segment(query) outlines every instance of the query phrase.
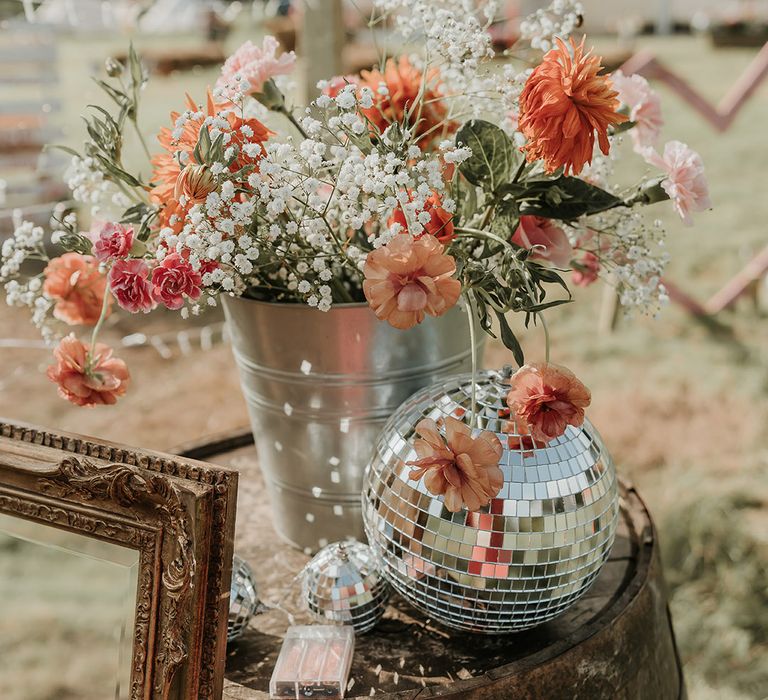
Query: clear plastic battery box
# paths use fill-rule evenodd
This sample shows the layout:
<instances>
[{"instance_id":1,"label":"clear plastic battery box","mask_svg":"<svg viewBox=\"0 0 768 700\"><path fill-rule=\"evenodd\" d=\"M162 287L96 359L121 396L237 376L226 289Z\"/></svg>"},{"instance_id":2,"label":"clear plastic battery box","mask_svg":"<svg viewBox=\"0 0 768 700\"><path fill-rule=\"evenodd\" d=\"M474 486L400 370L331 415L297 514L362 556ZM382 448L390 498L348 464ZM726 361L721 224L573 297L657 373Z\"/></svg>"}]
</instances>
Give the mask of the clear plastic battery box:
<instances>
[{"instance_id":1,"label":"clear plastic battery box","mask_svg":"<svg viewBox=\"0 0 768 700\"><path fill-rule=\"evenodd\" d=\"M333 700L343 698L351 665L354 648L354 629L350 626L311 625L307 626L293 626L288 629L270 681L270 697L276 699L300 699L309 698Z\"/></svg>"}]
</instances>

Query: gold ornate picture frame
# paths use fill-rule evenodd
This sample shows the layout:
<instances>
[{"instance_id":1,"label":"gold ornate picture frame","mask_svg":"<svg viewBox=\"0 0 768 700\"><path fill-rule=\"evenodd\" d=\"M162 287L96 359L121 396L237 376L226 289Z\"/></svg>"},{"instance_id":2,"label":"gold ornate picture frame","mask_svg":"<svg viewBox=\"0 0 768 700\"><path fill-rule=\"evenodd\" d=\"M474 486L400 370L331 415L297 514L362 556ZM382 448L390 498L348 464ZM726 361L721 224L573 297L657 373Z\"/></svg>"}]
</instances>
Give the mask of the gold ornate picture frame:
<instances>
[{"instance_id":1,"label":"gold ornate picture frame","mask_svg":"<svg viewBox=\"0 0 768 700\"><path fill-rule=\"evenodd\" d=\"M0 514L21 518L125 547L139 552L129 692L130 700L176 700L221 698L226 650L226 635L238 475L232 470L182 458L129 448L76 435L57 433L0 419Z\"/></svg>"}]
</instances>

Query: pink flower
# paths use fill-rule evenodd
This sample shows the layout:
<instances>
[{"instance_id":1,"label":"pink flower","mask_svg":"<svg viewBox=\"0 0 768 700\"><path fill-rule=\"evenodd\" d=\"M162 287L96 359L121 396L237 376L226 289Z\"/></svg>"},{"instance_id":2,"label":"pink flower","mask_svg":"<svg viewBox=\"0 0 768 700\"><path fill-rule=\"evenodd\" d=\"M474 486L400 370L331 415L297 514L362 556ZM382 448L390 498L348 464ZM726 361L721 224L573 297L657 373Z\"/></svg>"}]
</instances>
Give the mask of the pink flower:
<instances>
[{"instance_id":1,"label":"pink flower","mask_svg":"<svg viewBox=\"0 0 768 700\"><path fill-rule=\"evenodd\" d=\"M503 451L498 437L490 431L484 431L473 438L470 426L450 416L445 418L446 439L439 434L437 423L431 419L422 419L415 428L419 437L413 444L419 459L406 464L415 467L410 473L410 479L424 479L425 487L434 495L444 495L444 504L449 511L457 513L465 504L469 511L476 511L485 506L497 495L503 484L503 474L498 465Z\"/></svg>"},{"instance_id":2,"label":"pink flower","mask_svg":"<svg viewBox=\"0 0 768 700\"><path fill-rule=\"evenodd\" d=\"M586 251L581 259L574 261L573 265L572 280L575 285L585 287L590 285L598 279L598 275L600 268L600 262L598 258L593 252Z\"/></svg>"},{"instance_id":3,"label":"pink flower","mask_svg":"<svg viewBox=\"0 0 768 700\"><path fill-rule=\"evenodd\" d=\"M247 41L233 54L227 59L222 68L221 74L215 87L233 92L237 82L235 75L248 81L250 85L249 94L255 94L263 92L264 85L267 81L276 76L289 74L293 70L296 59L294 52L284 53L278 57L276 53L280 45L278 41L272 36L266 36L263 41L262 47L255 46L251 41Z\"/></svg>"},{"instance_id":4,"label":"pink flower","mask_svg":"<svg viewBox=\"0 0 768 700\"><path fill-rule=\"evenodd\" d=\"M704 166L700 155L681 142L676 140L668 142L665 146L663 156L659 155L653 148L646 149L643 153L646 162L657 167L666 173L667 177L662 180L661 185L672 201L675 210L686 225L690 226L693 222L691 212L702 211L711 207L707 181L704 175Z\"/></svg>"},{"instance_id":5,"label":"pink flower","mask_svg":"<svg viewBox=\"0 0 768 700\"><path fill-rule=\"evenodd\" d=\"M572 247L565 232L550 219L534 216L522 215L519 224L511 240L518 245L528 250L533 250L531 259L547 260L557 267L568 268L570 264L573 253Z\"/></svg>"},{"instance_id":6,"label":"pink flower","mask_svg":"<svg viewBox=\"0 0 768 700\"><path fill-rule=\"evenodd\" d=\"M618 98L622 105L629 108L629 117L635 124L631 131L635 151L641 153L644 148L653 146L657 143L663 123L660 101L658 94L652 90L647 80L642 76L635 74L627 76L617 69L611 76L614 88L618 91Z\"/></svg>"},{"instance_id":7,"label":"pink flower","mask_svg":"<svg viewBox=\"0 0 768 700\"><path fill-rule=\"evenodd\" d=\"M110 287L120 307L132 313L142 312L146 313L152 310L155 305L152 296L149 280L149 269L145 261L141 259L135 258L131 259L119 259L114 263L109 275Z\"/></svg>"},{"instance_id":8,"label":"pink flower","mask_svg":"<svg viewBox=\"0 0 768 700\"><path fill-rule=\"evenodd\" d=\"M94 256L100 262L105 262L109 260L128 256L133 245L134 237L133 227L111 222L107 222L90 231L90 235L93 245Z\"/></svg>"},{"instance_id":9,"label":"pink flower","mask_svg":"<svg viewBox=\"0 0 768 700\"><path fill-rule=\"evenodd\" d=\"M442 315L457 303L462 284L452 276L457 272L454 258L445 254L443 246L433 235L425 234L416 239L409 234L396 234L388 244L369 253L363 270L365 278L363 288L367 300L378 318L387 321L395 328L408 329L423 321L426 314L437 317Z\"/></svg>"},{"instance_id":10,"label":"pink flower","mask_svg":"<svg viewBox=\"0 0 768 700\"><path fill-rule=\"evenodd\" d=\"M199 299L201 292L201 282L202 276L200 271L194 269L190 263L177 253L171 253L152 272L152 295L156 301L163 304L168 308L174 310L180 309L184 303L184 295L193 300Z\"/></svg>"},{"instance_id":11,"label":"pink flower","mask_svg":"<svg viewBox=\"0 0 768 700\"><path fill-rule=\"evenodd\" d=\"M507 397L507 404L520 423L527 427L533 439L546 444L564 433L568 425L581 426L584 420L584 410L591 403L591 395L588 389L566 368L547 363L540 363L522 366L510 379L511 389Z\"/></svg>"},{"instance_id":12,"label":"pink flower","mask_svg":"<svg viewBox=\"0 0 768 700\"><path fill-rule=\"evenodd\" d=\"M58 392L61 397L79 406L91 407L97 405L114 404L119 396L125 393L130 381L130 376L124 360L112 357L112 349L103 344L97 344L92 353L88 344L81 343L72 333L61 340L60 344L54 351L55 365L48 367L47 374L50 380L58 384Z\"/></svg>"}]
</instances>

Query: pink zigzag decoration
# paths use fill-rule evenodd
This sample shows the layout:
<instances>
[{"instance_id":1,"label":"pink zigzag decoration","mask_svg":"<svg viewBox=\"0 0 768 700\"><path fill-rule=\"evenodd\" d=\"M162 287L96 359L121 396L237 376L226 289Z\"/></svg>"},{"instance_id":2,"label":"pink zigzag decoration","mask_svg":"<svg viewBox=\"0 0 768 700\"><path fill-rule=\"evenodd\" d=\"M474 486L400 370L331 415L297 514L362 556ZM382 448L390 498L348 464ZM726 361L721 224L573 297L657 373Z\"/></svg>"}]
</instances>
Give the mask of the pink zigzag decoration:
<instances>
[{"instance_id":1,"label":"pink zigzag decoration","mask_svg":"<svg viewBox=\"0 0 768 700\"><path fill-rule=\"evenodd\" d=\"M742 107L768 74L768 42L761 49L744 72L717 106L713 106L708 100L703 97L686 81L664 65L649 51L641 51L632 57L621 66L621 70L626 74L638 73L649 79L660 80L669 86L690 105L695 109L720 132L726 132Z\"/></svg>"}]
</instances>

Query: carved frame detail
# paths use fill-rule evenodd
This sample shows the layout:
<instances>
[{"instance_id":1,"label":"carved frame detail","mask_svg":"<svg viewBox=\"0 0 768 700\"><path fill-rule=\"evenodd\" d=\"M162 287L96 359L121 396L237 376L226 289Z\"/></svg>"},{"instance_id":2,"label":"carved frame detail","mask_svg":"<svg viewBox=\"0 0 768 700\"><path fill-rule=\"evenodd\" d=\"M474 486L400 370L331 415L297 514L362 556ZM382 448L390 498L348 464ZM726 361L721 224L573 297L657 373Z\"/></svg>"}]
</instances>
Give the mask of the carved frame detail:
<instances>
[{"instance_id":1,"label":"carved frame detail","mask_svg":"<svg viewBox=\"0 0 768 700\"><path fill-rule=\"evenodd\" d=\"M132 700L149 698L176 699L191 697L203 699L221 697L226 639L226 615L231 567L237 475L230 470L68 435L60 435L29 426L0 421L0 511L125 545L140 552L130 696ZM42 462L50 466L53 453L59 452L54 469L26 471L2 453L2 437L19 443L32 455L43 454Z\"/></svg>"}]
</instances>

